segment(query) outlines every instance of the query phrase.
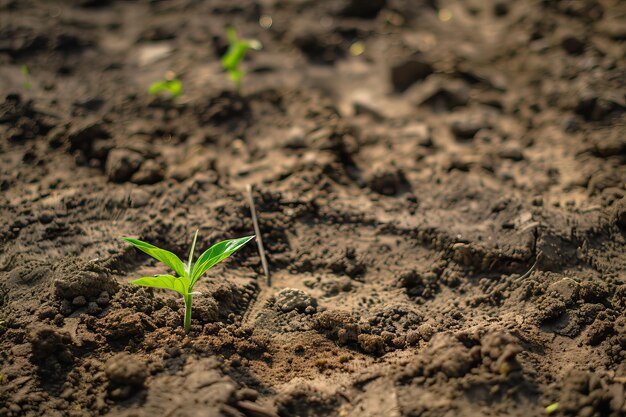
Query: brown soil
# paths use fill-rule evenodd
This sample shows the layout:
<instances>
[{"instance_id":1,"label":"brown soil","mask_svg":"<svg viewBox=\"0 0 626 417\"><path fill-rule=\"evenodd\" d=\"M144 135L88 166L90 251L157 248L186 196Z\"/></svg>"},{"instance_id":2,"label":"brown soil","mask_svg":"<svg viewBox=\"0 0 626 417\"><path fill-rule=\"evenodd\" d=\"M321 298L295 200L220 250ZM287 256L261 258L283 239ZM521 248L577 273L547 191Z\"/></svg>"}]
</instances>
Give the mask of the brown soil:
<instances>
[{"instance_id":1,"label":"brown soil","mask_svg":"<svg viewBox=\"0 0 626 417\"><path fill-rule=\"evenodd\" d=\"M616 0L557 1L451 0L203 1L0 0L0 416L247 416L540 416L548 404L560 403L554 415L625 416L626 354L626 3ZM256 247L250 244L201 280L191 335L182 332L182 301L170 292L130 286L128 279L165 272L165 268L117 238L128 234L184 255L196 227L200 229L200 247L253 232L244 186L252 183L273 281L265 284ZM225 26L262 41L264 50L249 54L241 96L235 93L218 60L226 48ZM173 70L183 82L184 94L174 100L147 95L147 87Z\"/></svg>"}]
</instances>

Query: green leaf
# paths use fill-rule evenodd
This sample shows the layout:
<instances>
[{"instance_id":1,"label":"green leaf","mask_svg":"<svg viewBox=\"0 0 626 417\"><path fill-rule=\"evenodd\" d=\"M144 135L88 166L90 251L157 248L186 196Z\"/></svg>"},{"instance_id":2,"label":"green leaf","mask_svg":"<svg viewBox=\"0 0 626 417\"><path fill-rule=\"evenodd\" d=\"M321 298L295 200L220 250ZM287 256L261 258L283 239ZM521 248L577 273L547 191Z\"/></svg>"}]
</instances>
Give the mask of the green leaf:
<instances>
[{"instance_id":1,"label":"green leaf","mask_svg":"<svg viewBox=\"0 0 626 417\"><path fill-rule=\"evenodd\" d=\"M255 39L247 39L246 42L249 48L254 50L258 51L262 49L262 45L261 42Z\"/></svg>"},{"instance_id":2,"label":"green leaf","mask_svg":"<svg viewBox=\"0 0 626 417\"><path fill-rule=\"evenodd\" d=\"M23 84L22 85L24 89L29 90L32 88L32 84L30 81L30 76L29 78L30 73L28 68L26 64L22 64L21 67L21 72L23 80Z\"/></svg>"},{"instance_id":3,"label":"green leaf","mask_svg":"<svg viewBox=\"0 0 626 417\"><path fill-rule=\"evenodd\" d=\"M244 58L248 50L248 49L259 50L263 47L257 39L239 39L235 31L231 26L227 30L227 36L229 43L229 47L225 55L223 56L221 61L224 68L228 71L237 71L241 62ZM237 77L240 78L244 74L242 73Z\"/></svg>"},{"instance_id":4,"label":"green leaf","mask_svg":"<svg viewBox=\"0 0 626 417\"><path fill-rule=\"evenodd\" d=\"M548 414L552 414L556 412L559 408L560 403L556 402L549 405L545 408L546 413Z\"/></svg>"},{"instance_id":5,"label":"green leaf","mask_svg":"<svg viewBox=\"0 0 626 417\"><path fill-rule=\"evenodd\" d=\"M160 275L152 277L144 277L130 281L131 284L142 286L174 290L185 297L188 293L189 288L188 286L189 280L186 278L175 277L171 275Z\"/></svg>"},{"instance_id":6,"label":"green leaf","mask_svg":"<svg viewBox=\"0 0 626 417\"><path fill-rule=\"evenodd\" d=\"M156 82L150 85L148 92L153 95L157 94L161 92L168 92L173 98L179 96L182 92L182 82L176 78L172 80L165 80Z\"/></svg>"},{"instance_id":7,"label":"green leaf","mask_svg":"<svg viewBox=\"0 0 626 417\"><path fill-rule=\"evenodd\" d=\"M254 235L241 238L222 241L214 245L208 249L199 257L194 266L191 276L191 287L192 289L196 282L207 270L228 257L238 250L255 237Z\"/></svg>"},{"instance_id":8,"label":"green leaf","mask_svg":"<svg viewBox=\"0 0 626 417\"><path fill-rule=\"evenodd\" d=\"M240 63L243 59L249 47L245 42L235 42L237 43L231 44L225 56L223 57L222 62L224 68L230 71L238 68Z\"/></svg>"},{"instance_id":9,"label":"green leaf","mask_svg":"<svg viewBox=\"0 0 626 417\"><path fill-rule=\"evenodd\" d=\"M127 237L123 237L122 239L132 244L132 245L168 266L172 269L181 277L188 277L183 262L173 253L150 244L139 240Z\"/></svg>"},{"instance_id":10,"label":"green leaf","mask_svg":"<svg viewBox=\"0 0 626 417\"><path fill-rule=\"evenodd\" d=\"M195 233L190 251L188 259L188 263L186 267L187 274L190 275L192 268L193 257L195 249L199 229L197 229Z\"/></svg>"}]
</instances>

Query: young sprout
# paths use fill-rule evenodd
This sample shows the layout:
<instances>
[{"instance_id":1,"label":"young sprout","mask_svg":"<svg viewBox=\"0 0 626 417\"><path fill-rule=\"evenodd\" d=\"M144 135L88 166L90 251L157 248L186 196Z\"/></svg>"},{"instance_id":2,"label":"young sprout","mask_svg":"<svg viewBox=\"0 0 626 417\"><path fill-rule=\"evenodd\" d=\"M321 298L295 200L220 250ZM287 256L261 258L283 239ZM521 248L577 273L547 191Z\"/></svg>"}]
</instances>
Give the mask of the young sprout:
<instances>
[{"instance_id":1,"label":"young sprout","mask_svg":"<svg viewBox=\"0 0 626 417\"><path fill-rule=\"evenodd\" d=\"M29 77L30 73L28 68L26 64L22 64L20 69L22 76L23 81L22 85L25 90L29 90L32 88L32 84Z\"/></svg>"},{"instance_id":2,"label":"young sprout","mask_svg":"<svg viewBox=\"0 0 626 417\"><path fill-rule=\"evenodd\" d=\"M164 92L168 93L171 98L174 98L178 96L182 93L182 82L176 78L174 72L168 71L166 75L164 80L158 81L151 84L148 90L149 94L154 95Z\"/></svg>"},{"instance_id":3,"label":"young sprout","mask_svg":"<svg viewBox=\"0 0 626 417\"><path fill-rule=\"evenodd\" d=\"M221 61L224 68L227 71L230 78L234 83L238 92L240 91L241 81L245 74L244 70L240 68L240 62L244 59L248 49L259 50L263 47L257 39L241 39L237 36L236 31L231 27L226 28L229 47Z\"/></svg>"},{"instance_id":4,"label":"young sprout","mask_svg":"<svg viewBox=\"0 0 626 417\"><path fill-rule=\"evenodd\" d=\"M193 287L201 276L208 270L234 253L255 237L254 235L241 238L222 241L212 246L203 253L193 263L193 258L198 231L196 231L186 265L173 253L142 241L127 237L121 238L137 248L170 267L178 275L158 275L151 277L143 277L129 282L133 284L143 286L174 290L183 296L185 304L184 331L189 334L191 324L192 302L193 296L200 293L193 291Z\"/></svg>"}]
</instances>

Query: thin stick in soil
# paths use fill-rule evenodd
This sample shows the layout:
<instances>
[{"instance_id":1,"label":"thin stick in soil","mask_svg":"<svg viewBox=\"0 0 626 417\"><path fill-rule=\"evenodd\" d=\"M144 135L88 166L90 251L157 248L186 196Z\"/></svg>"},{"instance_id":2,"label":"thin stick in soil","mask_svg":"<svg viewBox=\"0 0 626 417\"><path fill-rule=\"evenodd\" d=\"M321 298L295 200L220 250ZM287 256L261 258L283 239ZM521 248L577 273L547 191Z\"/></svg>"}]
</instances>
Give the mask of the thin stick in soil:
<instances>
[{"instance_id":1,"label":"thin stick in soil","mask_svg":"<svg viewBox=\"0 0 626 417\"><path fill-rule=\"evenodd\" d=\"M535 261L529 270L525 273L516 279L514 280L517 282L521 281L531 276L535 269L541 256L542 256L542 252L540 251L537 255Z\"/></svg>"},{"instance_id":2,"label":"thin stick in soil","mask_svg":"<svg viewBox=\"0 0 626 417\"><path fill-rule=\"evenodd\" d=\"M256 241L258 247L262 265L264 273L266 277L267 286L270 287L271 285L271 281L269 269L266 257L263 243L256 212L252 191L252 186L247 183L246 187L254 229L257 237Z\"/></svg>"}]
</instances>

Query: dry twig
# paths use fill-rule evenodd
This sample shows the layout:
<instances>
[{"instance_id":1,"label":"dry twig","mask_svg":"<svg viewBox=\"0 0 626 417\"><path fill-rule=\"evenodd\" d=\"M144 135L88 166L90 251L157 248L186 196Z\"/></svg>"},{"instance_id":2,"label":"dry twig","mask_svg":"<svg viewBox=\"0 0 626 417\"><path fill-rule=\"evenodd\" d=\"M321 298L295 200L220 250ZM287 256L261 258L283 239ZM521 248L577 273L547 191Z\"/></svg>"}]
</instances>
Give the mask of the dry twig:
<instances>
[{"instance_id":1,"label":"dry twig","mask_svg":"<svg viewBox=\"0 0 626 417\"><path fill-rule=\"evenodd\" d=\"M257 238L256 240L259 252L264 273L266 277L268 287L271 286L271 281L269 269L265 253L264 247L260 230L257 217L256 210L252 193L252 186L248 183L246 187L250 207L251 215L255 232Z\"/></svg>"}]
</instances>

